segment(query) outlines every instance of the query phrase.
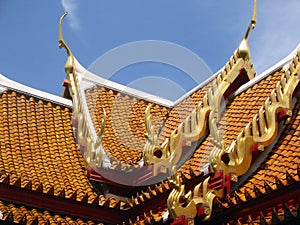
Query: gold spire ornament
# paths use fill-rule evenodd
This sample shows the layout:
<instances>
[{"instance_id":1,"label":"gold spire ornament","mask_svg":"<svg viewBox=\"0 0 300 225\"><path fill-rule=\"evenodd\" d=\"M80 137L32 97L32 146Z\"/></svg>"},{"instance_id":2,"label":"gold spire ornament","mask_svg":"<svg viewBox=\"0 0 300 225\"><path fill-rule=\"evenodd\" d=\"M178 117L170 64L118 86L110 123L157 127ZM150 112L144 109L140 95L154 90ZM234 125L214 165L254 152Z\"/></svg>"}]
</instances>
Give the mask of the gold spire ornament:
<instances>
[{"instance_id":1,"label":"gold spire ornament","mask_svg":"<svg viewBox=\"0 0 300 225\"><path fill-rule=\"evenodd\" d=\"M59 47L65 49L68 56L65 65L65 71L67 76L71 83L70 91L72 96L73 106L73 120L78 122L77 128L73 129L77 132L77 140L78 146L83 148L83 154L85 159L90 165L98 167L102 167L102 155L105 150L104 150L102 145L102 141L106 119L106 113L103 107L103 116L102 120L101 127L99 131L95 131L96 135L94 137L92 130L94 129L93 125L89 123L88 118L90 116L85 107L84 104L86 104L81 93L80 88L79 78L80 74L77 74L75 63L75 58L70 49L66 43L63 37L62 30L62 24L64 19L67 15L66 11L61 17L59 21L59 34L58 32Z\"/></svg>"},{"instance_id":2,"label":"gold spire ornament","mask_svg":"<svg viewBox=\"0 0 300 225\"><path fill-rule=\"evenodd\" d=\"M214 147L210 156L210 168L212 173L219 172L226 182L237 179L234 171L236 171L236 161L244 165L249 163L249 158L251 158L247 152L246 156L242 150L238 153L246 157L242 159L235 158L236 155L229 154L230 164L235 164L229 169L223 168L226 166L221 166L222 162L221 154L228 150L226 147L221 133L217 126L217 123L221 118L222 111L221 104L224 94L235 80L240 76L241 69L245 69L249 80L253 79L256 75L250 56L250 52L248 44L248 38L251 31L255 26L256 22L256 0L254 0L254 6L252 18L245 35L242 40L238 48L225 66L221 73L217 76L215 84L210 88L204 98L206 100L209 110L204 114L205 118L209 125L209 131L211 135L211 141ZM193 192L193 196L186 200L184 207L178 199L185 197L183 189L185 187L180 183L175 181L175 187L173 191L171 192L167 201L168 203L170 214L174 217L184 216L187 218L195 218L197 214L197 208L203 208L203 221L206 221L210 219L212 215L215 198L224 196L224 188L210 188L209 184L211 177L207 177L206 179L195 187ZM246 145L250 145L252 143L247 141L247 138L242 142ZM243 171L239 171L238 175Z\"/></svg>"},{"instance_id":3,"label":"gold spire ornament","mask_svg":"<svg viewBox=\"0 0 300 225\"><path fill-rule=\"evenodd\" d=\"M182 143L189 143L201 140L205 135L207 130L210 130L214 144L223 145L222 139L217 129L216 123L220 120L222 111L222 100L225 93L236 79L238 79L242 69L246 71L249 80L253 79L256 75L250 56L250 51L248 45L248 38L251 31L254 27L256 23L256 1L254 1L254 8L251 22L239 46L216 79L214 84L192 112L178 127L178 128L171 133L170 138L167 138L159 147L157 139L158 134L154 134L154 128L151 122L150 110L147 108L145 112L145 122L148 136L146 135L147 140L145 146L144 145L143 158L146 166L147 165L153 164L158 171L165 171L160 168L167 168L171 161L176 164L179 161L183 151ZM156 157L154 153L156 151L161 151L161 158ZM209 124L209 129L206 128ZM155 171L154 174L158 174Z\"/></svg>"},{"instance_id":4,"label":"gold spire ornament","mask_svg":"<svg viewBox=\"0 0 300 225\"><path fill-rule=\"evenodd\" d=\"M239 176L245 175L251 166L252 156L252 150L255 145L262 152L266 146L271 145L279 134L279 123L278 116L282 111L287 116L286 123L292 115L293 99L293 95L300 83L300 49L299 49L291 62L289 67L282 76L280 80L272 92L253 119L242 131L229 147L225 147L225 145L216 142L210 156L210 172L222 174L221 177L224 182L237 181ZM176 217L183 215L190 216L192 212L196 218L195 210L190 207L196 205L197 209L203 209L203 221L207 221L211 218L215 200L225 196L225 184L218 187L212 187L208 184L213 177L210 176L201 183L196 186L193 191L194 195L190 201L185 202L185 206L175 199L180 199L179 195L184 197L184 192L180 186L180 183L176 182L177 188L169 195L168 202L170 214ZM239 49L246 49L244 56L248 56L248 50L243 47L247 41L250 31L254 27L256 20L252 19L251 23ZM253 19L256 17L256 0L255 6ZM216 130L213 136L220 137ZM223 160L225 157L227 160Z\"/></svg>"},{"instance_id":5,"label":"gold spire ornament","mask_svg":"<svg viewBox=\"0 0 300 225\"><path fill-rule=\"evenodd\" d=\"M64 48L66 50L68 57L65 66L65 70L67 75L73 74L75 70L74 56L73 55L70 49L67 45L65 41L64 40L62 32L62 23L64 19L67 15L69 13L65 12L61 17L59 23L59 37L58 35L59 43L59 48Z\"/></svg>"},{"instance_id":6,"label":"gold spire ornament","mask_svg":"<svg viewBox=\"0 0 300 225\"><path fill-rule=\"evenodd\" d=\"M252 18L250 23L245 34L245 35L240 44L238 50L239 55L246 60L249 59L250 59L250 52L248 44L248 39L251 32L255 27L257 20L257 0L254 0L254 5Z\"/></svg>"}]
</instances>

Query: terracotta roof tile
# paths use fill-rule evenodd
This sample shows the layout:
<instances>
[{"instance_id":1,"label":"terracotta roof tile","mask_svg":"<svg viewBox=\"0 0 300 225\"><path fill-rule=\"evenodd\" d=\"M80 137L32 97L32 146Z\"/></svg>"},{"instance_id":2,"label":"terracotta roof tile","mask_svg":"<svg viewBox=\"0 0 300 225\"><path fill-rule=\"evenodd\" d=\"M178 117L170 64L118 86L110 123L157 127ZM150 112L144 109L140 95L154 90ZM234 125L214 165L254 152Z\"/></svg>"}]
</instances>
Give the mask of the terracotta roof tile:
<instances>
[{"instance_id":1,"label":"terracotta roof tile","mask_svg":"<svg viewBox=\"0 0 300 225\"><path fill-rule=\"evenodd\" d=\"M273 148L272 151L265 160L264 162L252 176L248 179L245 182L239 189L247 190L249 192L253 192L253 186L249 186L248 183L250 182L255 184L259 184L266 180L271 184L272 184L272 188L276 189L276 179L279 179L283 185L287 185L291 178L292 179L298 181L300 180L297 171L299 167L300 161L300 155L299 146L294 145L296 140L300 140L300 137L296 131L300 131L300 121L296 119L300 114L300 100L298 100L294 108L293 113L292 119L290 124L286 125L285 130L280 136L278 141Z\"/></svg>"},{"instance_id":2,"label":"terracotta roof tile","mask_svg":"<svg viewBox=\"0 0 300 225\"><path fill-rule=\"evenodd\" d=\"M142 156L143 148L146 142L144 135L146 131L144 119L145 111L149 103L143 100L139 99L102 87L96 85L85 91L88 107L96 130L100 129L103 111L102 113L102 108L106 110L107 117L103 140L102 143L108 155L114 157L120 162L131 165L137 165ZM151 109L151 114L153 117L153 123L157 132L161 129L168 114L169 109L160 105L154 104Z\"/></svg>"},{"instance_id":3,"label":"terracotta roof tile","mask_svg":"<svg viewBox=\"0 0 300 225\"><path fill-rule=\"evenodd\" d=\"M7 203L0 201L0 210L3 215L3 219L2 220L9 222L13 222L17 224L26 224L30 225L31 223L32 225L35 220L38 224L44 225L42 224L59 225L65 224L68 225L88 224L92 225L97 224L103 224L101 223L96 223L92 221L89 221L83 220L79 218L72 218L68 216L63 216L47 211L39 211L36 209L31 209L24 206L19 206L12 204Z\"/></svg>"},{"instance_id":4,"label":"terracotta roof tile","mask_svg":"<svg viewBox=\"0 0 300 225\"><path fill-rule=\"evenodd\" d=\"M10 184L15 183L19 178L21 182L21 187L25 187L30 181L33 190L39 189L42 183L43 192L47 193L52 187L56 196L61 190L65 190L67 196L77 190L79 200L87 193L91 201L96 197L85 175L85 164L73 138L71 122L71 109L60 106L18 93L14 91L4 91L0 98L0 114L2 119L0 121L0 135L3 141L0 147L0 171L5 174L9 174Z\"/></svg>"},{"instance_id":5,"label":"terracotta roof tile","mask_svg":"<svg viewBox=\"0 0 300 225\"><path fill-rule=\"evenodd\" d=\"M231 99L226 106L226 110L218 124L218 129L222 131L222 134L225 141L226 146L230 145L232 141L236 140L237 136L242 130L252 119L257 112L275 87L277 82L279 81L284 71L282 69L271 74L243 92ZM193 155L185 164L181 169L183 171L189 168L194 168L196 173L200 173L200 171L209 161L209 156L211 151L213 147L210 141L210 133L196 150ZM249 105L251 107L245 107ZM199 159L199 155L201 158Z\"/></svg>"},{"instance_id":6,"label":"terracotta roof tile","mask_svg":"<svg viewBox=\"0 0 300 225\"><path fill-rule=\"evenodd\" d=\"M172 108L164 125L160 133L159 138L159 144L161 144L166 140L164 139L169 138L170 134L178 127L180 123L186 119L191 113L193 109L195 109L199 102L201 101L208 90L212 85L214 81L214 80L209 83L203 87L193 93L188 97L182 101Z\"/></svg>"}]
</instances>

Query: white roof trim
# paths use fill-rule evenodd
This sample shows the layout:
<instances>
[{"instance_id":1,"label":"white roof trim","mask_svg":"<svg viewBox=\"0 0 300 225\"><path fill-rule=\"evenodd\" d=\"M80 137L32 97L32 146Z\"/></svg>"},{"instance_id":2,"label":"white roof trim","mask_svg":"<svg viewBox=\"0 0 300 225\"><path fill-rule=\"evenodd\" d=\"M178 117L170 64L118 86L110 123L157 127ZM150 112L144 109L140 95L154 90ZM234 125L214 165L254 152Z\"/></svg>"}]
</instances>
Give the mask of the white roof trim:
<instances>
[{"instance_id":1,"label":"white roof trim","mask_svg":"<svg viewBox=\"0 0 300 225\"><path fill-rule=\"evenodd\" d=\"M172 101L158 96L154 95L132 88L126 86L106 79L99 76L89 71L81 65L77 59L75 57L75 64L77 73L81 75L84 80L97 83L106 87L137 98L138 99L142 99L170 108L174 107L176 105L183 100L188 96L195 92L200 88L207 84L217 76L221 70L219 71L209 78L195 87L193 89L186 93L176 101Z\"/></svg>"},{"instance_id":2,"label":"white roof trim","mask_svg":"<svg viewBox=\"0 0 300 225\"><path fill-rule=\"evenodd\" d=\"M174 104L174 102L154 95L125 86L109 80L103 78L94 74L86 69L80 64L76 58L75 59L75 65L77 73L82 76L82 79L95 83L97 83L106 87L129 95L135 97L139 99L143 99L160 105L168 107L172 107Z\"/></svg>"},{"instance_id":3,"label":"white roof trim","mask_svg":"<svg viewBox=\"0 0 300 225\"><path fill-rule=\"evenodd\" d=\"M48 101L55 103L59 105L63 105L68 107L72 107L72 101L68 99L67 99L51 94L32 88L19 83L11 80L4 76L5 75L0 74L0 86L4 87L8 89L14 90L25 94L35 97Z\"/></svg>"},{"instance_id":4,"label":"white roof trim","mask_svg":"<svg viewBox=\"0 0 300 225\"><path fill-rule=\"evenodd\" d=\"M185 99L189 96L191 95L206 85L214 79L221 73L224 68L223 66L222 69L221 69L217 72L201 83L196 86L192 89L186 93L181 97L174 102L174 105L176 105Z\"/></svg>"},{"instance_id":5,"label":"white roof trim","mask_svg":"<svg viewBox=\"0 0 300 225\"><path fill-rule=\"evenodd\" d=\"M282 68L286 69L286 68L295 55L296 55L297 51L300 47L300 42L295 49L287 56L283 59L281 60L273 66L268 69L258 76L241 86L232 96L236 96L247 90L248 88L252 87L252 86L268 76L269 75Z\"/></svg>"}]
</instances>

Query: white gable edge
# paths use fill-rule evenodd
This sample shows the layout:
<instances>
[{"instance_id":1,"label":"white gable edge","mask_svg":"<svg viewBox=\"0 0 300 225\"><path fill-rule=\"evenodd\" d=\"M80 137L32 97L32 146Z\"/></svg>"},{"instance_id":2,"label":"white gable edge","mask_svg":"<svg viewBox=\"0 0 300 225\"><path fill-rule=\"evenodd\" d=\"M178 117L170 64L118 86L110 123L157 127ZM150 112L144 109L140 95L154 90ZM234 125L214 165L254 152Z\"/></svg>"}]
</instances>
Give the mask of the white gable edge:
<instances>
[{"instance_id":1,"label":"white gable edge","mask_svg":"<svg viewBox=\"0 0 300 225\"><path fill-rule=\"evenodd\" d=\"M137 99L141 99L161 105L166 107L171 108L173 107L199 89L207 84L212 80L219 74L221 70L216 73L203 82L199 84L188 92L175 101L173 101L145 92L132 88L126 86L106 79L99 76L89 71L81 65L77 59L75 57L75 65L77 73L81 74L82 75L82 79L93 82L95 82L108 88L115 90L133 97L136 97Z\"/></svg>"},{"instance_id":2,"label":"white gable edge","mask_svg":"<svg viewBox=\"0 0 300 225\"><path fill-rule=\"evenodd\" d=\"M154 95L141 91L126 86L106 79L94 74L83 67L75 57L75 64L76 72L80 75L81 75L84 80L99 84L107 88L126 94L130 96L135 97L138 99L143 99L169 108L173 106L174 102Z\"/></svg>"},{"instance_id":3,"label":"white gable edge","mask_svg":"<svg viewBox=\"0 0 300 225\"><path fill-rule=\"evenodd\" d=\"M12 90L34 97L60 105L72 108L72 101L68 99L58 96L42 91L32 88L14 81L8 78L0 73L0 86Z\"/></svg>"}]
</instances>

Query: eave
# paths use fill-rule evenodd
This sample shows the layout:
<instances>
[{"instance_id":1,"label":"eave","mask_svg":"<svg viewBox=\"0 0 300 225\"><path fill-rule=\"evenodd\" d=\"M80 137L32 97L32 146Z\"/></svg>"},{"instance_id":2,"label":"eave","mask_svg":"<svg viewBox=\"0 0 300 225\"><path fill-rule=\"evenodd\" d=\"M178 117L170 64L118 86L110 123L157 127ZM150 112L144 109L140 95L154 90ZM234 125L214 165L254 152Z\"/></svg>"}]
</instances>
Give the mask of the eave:
<instances>
[{"instance_id":1,"label":"eave","mask_svg":"<svg viewBox=\"0 0 300 225\"><path fill-rule=\"evenodd\" d=\"M120 223L126 220L126 214L119 209L111 208L99 205L90 204L69 199L57 196L51 195L36 191L32 190L26 190L26 189L10 185L4 183L0 183L0 198L1 200L32 207L34 208L52 211L60 214L74 216L78 218L83 218L101 222L116 224Z\"/></svg>"}]
</instances>

